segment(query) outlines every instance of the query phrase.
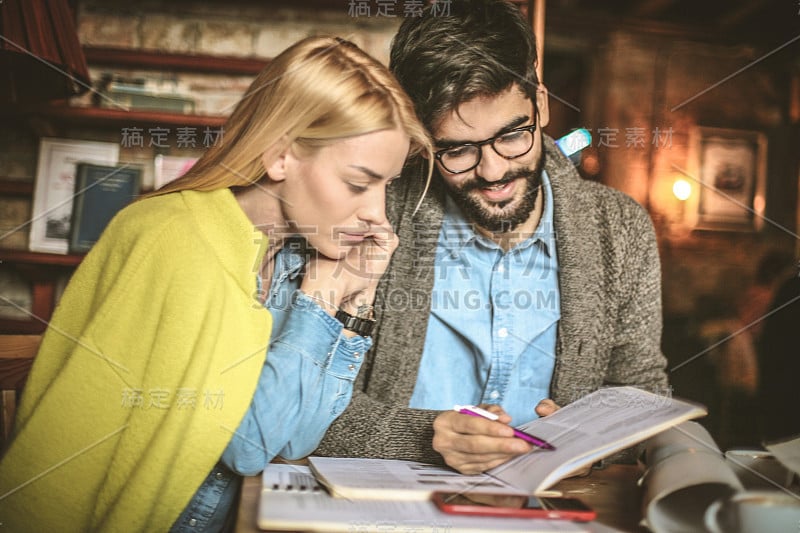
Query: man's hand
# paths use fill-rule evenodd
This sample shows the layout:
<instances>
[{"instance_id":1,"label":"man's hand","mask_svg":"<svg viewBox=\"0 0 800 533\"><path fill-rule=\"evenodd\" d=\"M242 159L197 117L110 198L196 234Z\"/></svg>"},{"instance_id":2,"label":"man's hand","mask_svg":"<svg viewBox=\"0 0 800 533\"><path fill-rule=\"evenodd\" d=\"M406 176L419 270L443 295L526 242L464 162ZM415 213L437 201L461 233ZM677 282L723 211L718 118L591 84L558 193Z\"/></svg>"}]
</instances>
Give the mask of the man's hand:
<instances>
[{"instance_id":1,"label":"man's hand","mask_svg":"<svg viewBox=\"0 0 800 533\"><path fill-rule=\"evenodd\" d=\"M522 439L514 437L513 429L508 424L512 418L499 406L483 404L481 407L499 416L497 421L490 420L459 413L455 411L446 411L437 416L433 424L434 431L433 448L442 455L447 465L465 474L474 474L488 470L505 462L514 457L531 451L533 447Z\"/></svg>"},{"instance_id":2,"label":"man's hand","mask_svg":"<svg viewBox=\"0 0 800 533\"><path fill-rule=\"evenodd\" d=\"M536 414L541 417L548 416L556 411L561 408L552 400L548 398L543 400L539 402L535 409Z\"/></svg>"},{"instance_id":3,"label":"man's hand","mask_svg":"<svg viewBox=\"0 0 800 533\"><path fill-rule=\"evenodd\" d=\"M434 432L433 449L441 454L448 465L464 474L474 474L491 469L517 456L531 451L533 447L521 439L514 437L513 428L507 425L512 418L498 405L485 404L481 407L499 416L497 421L461 414L454 411L446 411L437 416L433 424ZM544 399L535 408L537 415L543 417L551 414L560 408L552 399Z\"/></svg>"}]
</instances>

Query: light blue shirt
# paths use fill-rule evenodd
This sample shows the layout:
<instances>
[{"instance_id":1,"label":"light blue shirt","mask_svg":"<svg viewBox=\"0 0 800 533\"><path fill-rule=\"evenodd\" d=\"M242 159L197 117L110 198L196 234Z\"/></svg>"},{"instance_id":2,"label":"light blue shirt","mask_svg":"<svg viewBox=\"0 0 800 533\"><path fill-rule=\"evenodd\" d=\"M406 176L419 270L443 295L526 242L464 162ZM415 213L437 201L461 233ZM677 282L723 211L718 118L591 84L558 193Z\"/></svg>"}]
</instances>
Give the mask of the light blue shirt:
<instances>
[{"instance_id":1,"label":"light blue shirt","mask_svg":"<svg viewBox=\"0 0 800 533\"><path fill-rule=\"evenodd\" d=\"M549 179L543 171L544 207L540 223L532 236L506 252L497 244L475 232L452 200L448 198L438 242L430 314L422 359L410 407L440 410L452 409L455 404L500 404L512 417L512 425L519 425L538 417L534 410L539 401L548 397L554 367L557 326L560 315L560 302L558 284L558 266L553 225L553 202Z\"/></svg>"},{"instance_id":2,"label":"light blue shirt","mask_svg":"<svg viewBox=\"0 0 800 533\"><path fill-rule=\"evenodd\" d=\"M266 361L250 407L222 457L223 462L233 470L246 476L260 472L277 455L291 460L307 456L317 447L329 425L341 414L350 401L353 384L363 360L363 354L371 348L372 338L358 336L348 337L343 334L342 324L320 307L319 303L299 291L305 255L297 251L303 248L299 241L291 240L276 254L273 278L265 304L272 314L273 327Z\"/></svg>"},{"instance_id":3,"label":"light blue shirt","mask_svg":"<svg viewBox=\"0 0 800 533\"><path fill-rule=\"evenodd\" d=\"M264 305L271 313L273 324L268 353L251 405L219 461L172 527L170 532L219 532L232 511L240 479L236 474L253 475L259 472L277 455L290 459L297 459L309 455L317 446L329 426L350 402L353 383L363 360L363 354L371 348L372 338L359 336L349 337L342 334L342 324L322 309L316 301L299 291L305 255L301 239L291 239L275 256L273 277Z\"/></svg>"}]
</instances>

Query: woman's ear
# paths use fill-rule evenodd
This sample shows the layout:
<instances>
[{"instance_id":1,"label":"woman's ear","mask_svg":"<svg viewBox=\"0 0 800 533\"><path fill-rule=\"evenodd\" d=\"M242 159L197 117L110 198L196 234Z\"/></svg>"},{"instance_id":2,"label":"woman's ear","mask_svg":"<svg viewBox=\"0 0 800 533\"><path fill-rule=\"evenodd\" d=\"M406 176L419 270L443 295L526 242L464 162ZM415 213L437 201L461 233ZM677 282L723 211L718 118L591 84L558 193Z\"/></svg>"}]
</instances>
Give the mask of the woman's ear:
<instances>
[{"instance_id":1,"label":"woman's ear","mask_svg":"<svg viewBox=\"0 0 800 533\"><path fill-rule=\"evenodd\" d=\"M262 154L261 161L267 176L274 181L283 181L286 177L287 158L292 157L291 150L291 143L286 142L285 138L281 138L278 142L275 143Z\"/></svg>"}]
</instances>

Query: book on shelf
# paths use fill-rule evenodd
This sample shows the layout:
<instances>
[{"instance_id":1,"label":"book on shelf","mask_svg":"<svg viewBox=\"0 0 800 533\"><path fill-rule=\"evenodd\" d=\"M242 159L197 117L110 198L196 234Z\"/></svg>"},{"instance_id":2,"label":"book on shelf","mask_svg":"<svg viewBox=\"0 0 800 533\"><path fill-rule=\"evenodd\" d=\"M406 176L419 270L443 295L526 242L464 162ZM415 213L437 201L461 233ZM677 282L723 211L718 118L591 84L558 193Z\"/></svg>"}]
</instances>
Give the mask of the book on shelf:
<instances>
[{"instance_id":1,"label":"book on shelf","mask_svg":"<svg viewBox=\"0 0 800 533\"><path fill-rule=\"evenodd\" d=\"M345 532L366 531L413 531L418 533L452 531L465 532L508 532L512 531L539 532L553 532L612 531L597 523L581 523L565 520L483 517L448 514L440 511L431 500L377 500L336 498L327 493L315 478L307 466L273 463L266 466L262 476L262 487L258 507L257 523L260 530Z\"/></svg>"},{"instance_id":2,"label":"book on shelf","mask_svg":"<svg viewBox=\"0 0 800 533\"><path fill-rule=\"evenodd\" d=\"M193 98L182 91L177 80L136 78L127 78L104 73L97 84L97 89L93 96L93 103L104 108L170 112L183 114L195 112L195 102Z\"/></svg>"},{"instance_id":3,"label":"book on shelf","mask_svg":"<svg viewBox=\"0 0 800 533\"><path fill-rule=\"evenodd\" d=\"M172 112L170 113L188 114L195 113L195 101L190 97L177 94L166 94L152 93L145 90L126 86L118 85L110 88L105 94L106 98L101 100L101 107L115 109L122 108L130 110Z\"/></svg>"},{"instance_id":4,"label":"book on shelf","mask_svg":"<svg viewBox=\"0 0 800 533\"><path fill-rule=\"evenodd\" d=\"M33 309L33 296L30 283L10 266L8 266L0 262L0 296L0 319L22 320L26 320L30 319Z\"/></svg>"},{"instance_id":5,"label":"book on shelf","mask_svg":"<svg viewBox=\"0 0 800 533\"><path fill-rule=\"evenodd\" d=\"M116 213L135 199L140 192L142 172L141 168L131 165L122 165L112 166L87 163L78 163L76 173L74 202L70 228L69 251L73 253L87 253Z\"/></svg>"},{"instance_id":6,"label":"book on shelf","mask_svg":"<svg viewBox=\"0 0 800 533\"><path fill-rule=\"evenodd\" d=\"M30 202L27 198L21 197L0 197L0 247L7 249L15 249L26 250L28 247L28 227L31 215L30 208Z\"/></svg>"},{"instance_id":7,"label":"book on shelf","mask_svg":"<svg viewBox=\"0 0 800 533\"><path fill-rule=\"evenodd\" d=\"M30 251L67 254L69 247L70 223L72 214L76 167L79 162L115 165L118 159L119 144L115 143L87 141L71 139L43 138L40 143L29 238Z\"/></svg>"},{"instance_id":8,"label":"book on shelf","mask_svg":"<svg viewBox=\"0 0 800 533\"><path fill-rule=\"evenodd\" d=\"M406 461L382 461L377 459L309 457L309 465L319 481L334 495L349 498L427 499L433 491L449 491L512 492L526 494L545 495L554 484L602 459L635 445L682 422L705 415L707 410L700 405L630 387L611 387L598 390L560 409L551 415L531 421L519 428L552 444L556 450L534 449L478 476L463 476L447 469ZM457 485L465 481L468 489Z\"/></svg>"}]
</instances>

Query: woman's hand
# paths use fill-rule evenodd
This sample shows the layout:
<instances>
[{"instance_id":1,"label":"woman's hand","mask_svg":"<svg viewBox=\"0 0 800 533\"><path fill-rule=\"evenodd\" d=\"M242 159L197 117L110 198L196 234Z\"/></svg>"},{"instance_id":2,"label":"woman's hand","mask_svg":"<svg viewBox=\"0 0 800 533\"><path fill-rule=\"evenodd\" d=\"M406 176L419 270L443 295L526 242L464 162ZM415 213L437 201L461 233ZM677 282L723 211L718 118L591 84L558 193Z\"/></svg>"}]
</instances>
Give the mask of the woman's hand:
<instances>
[{"instance_id":1,"label":"woman's hand","mask_svg":"<svg viewBox=\"0 0 800 533\"><path fill-rule=\"evenodd\" d=\"M399 244L399 240L387 222L373 229L359 245L352 247L345 257L337 260L318 255L307 263L301 289L304 293L319 298L352 314L362 305L371 305L374 300L378 282L387 269L392 255ZM325 309L333 315L336 309Z\"/></svg>"}]
</instances>

